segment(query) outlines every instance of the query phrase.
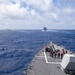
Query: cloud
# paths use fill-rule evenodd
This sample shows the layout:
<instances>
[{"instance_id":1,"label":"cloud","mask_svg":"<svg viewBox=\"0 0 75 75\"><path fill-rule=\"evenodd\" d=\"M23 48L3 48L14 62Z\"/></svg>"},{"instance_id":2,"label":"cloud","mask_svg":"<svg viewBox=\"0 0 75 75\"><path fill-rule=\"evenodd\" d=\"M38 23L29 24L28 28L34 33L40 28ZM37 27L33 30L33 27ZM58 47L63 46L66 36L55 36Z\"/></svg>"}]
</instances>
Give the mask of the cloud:
<instances>
[{"instance_id":1,"label":"cloud","mask_svg":"<svg viewBox=\"0 0 75 75\"><path fill-rule=\"evenodd\" d=\"M32 9L31 12L32 15L35 15L35 10Z\"/></svg>"},{"instance_id":2,"label":"cloud","mask_svg":"<svg viewBox=\"0 0 75 75\"><path fill-rule=\"evenodd\" d=\"M70 7L75 8L75 0L52 0L54 1L56 6L60 8Z\"/></svg>"},{"instance_id":3,"label":"cloud","mask_svg":"<svg viewBox=\"0 0 75 75\"><path fill-rule=\"evenodd\" d=\"M9 28L37 28L35 27L40 28L44 26L48 26L50 28L67 28L69 27L74 28L75 24L75 13L74 15L75 11L75 4L74 6L75 0L0 0L0 28L4 28L2 27L6 28L8 27ZM5 27L4 26L5 24ZM72 26L74 27L71 27Z\"/></svg>"},{"instance_id":4,"label":"cloud","mask_svg":"<svg viewBox=\"0 0 75 75\"><path fill-rule=\"evenodd\" d=\"M52 1L53 0L25 0L25 1L27 4L40 9L40 10L47 11L51 5Z\"/></svg>"},{"instance_id":5,"label":"cloud","mask_svg":"<svg viewBox=\"0 0 75 75\"><path fill-rule=\"evenodd\" d=\"M17 4L11 4L5 5L7 4L1 4L0 7L1 7L0 12L0 18L24 18L27 13L28 15L28 13L27 9L22 7L23 8L20 8L20 4L16 3Z\"/></svg>"}]
</instances>

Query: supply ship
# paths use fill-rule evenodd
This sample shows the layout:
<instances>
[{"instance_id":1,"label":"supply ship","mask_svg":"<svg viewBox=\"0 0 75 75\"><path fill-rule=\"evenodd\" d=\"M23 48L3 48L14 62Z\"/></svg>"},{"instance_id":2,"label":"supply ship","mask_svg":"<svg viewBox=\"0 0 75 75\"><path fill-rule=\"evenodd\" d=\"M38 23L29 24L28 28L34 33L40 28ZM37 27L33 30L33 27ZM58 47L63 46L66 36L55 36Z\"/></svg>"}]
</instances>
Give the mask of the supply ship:
<instances>
[{"instance_id":1,"label":"supply ship","mask_svg":"<svg viewBox=\"0 0 75 75\"><path fill-rule=\"evenodd\" d=\"M27 69L27 70L24 71L24 75L75 75L75 54L71 52L71 51L66 49L62 46L60 46L51 42L46 45L38 52L30 63Z\"/></svg>"}]
</instances>

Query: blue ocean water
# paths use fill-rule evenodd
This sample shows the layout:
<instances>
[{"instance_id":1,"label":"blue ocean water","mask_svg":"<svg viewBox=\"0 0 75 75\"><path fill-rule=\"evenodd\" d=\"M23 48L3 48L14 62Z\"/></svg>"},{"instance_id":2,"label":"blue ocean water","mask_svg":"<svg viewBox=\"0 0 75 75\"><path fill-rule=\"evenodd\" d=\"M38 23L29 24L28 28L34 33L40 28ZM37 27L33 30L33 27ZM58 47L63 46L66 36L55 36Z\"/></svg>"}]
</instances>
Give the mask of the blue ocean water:
<instances>
[{"instance_id":1,"label":"blue ocean water","mask_svg":"<svg viewBox=\"0 0 75 75\"><path fill-rule=\"evenodd\" d=\"M56 30L44 32L40 30L0 30L0 75L24 75L23 72L27 67L29 63L33 58L37 52L41 49L42 49L42 47L51 41L54 43L56 43L56 44L65 46L65 48L66 48L74 52L75 52L75 30Z\"/></svg>"}]
</instances>

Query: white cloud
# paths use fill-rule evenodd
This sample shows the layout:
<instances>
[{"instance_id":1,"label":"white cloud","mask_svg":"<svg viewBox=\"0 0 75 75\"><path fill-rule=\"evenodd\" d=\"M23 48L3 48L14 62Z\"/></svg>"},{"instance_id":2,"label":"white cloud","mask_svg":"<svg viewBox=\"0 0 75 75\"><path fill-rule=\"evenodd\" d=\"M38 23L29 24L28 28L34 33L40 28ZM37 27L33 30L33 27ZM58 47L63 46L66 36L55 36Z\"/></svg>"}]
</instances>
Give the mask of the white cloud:
<instances>
[{"instance_id":1,"label":"white cloud","mask_svg":"<svg viewBox=\"0 0 75 75\"><path fill-rule=\"evenodd\" d=\"M5 3L6 4L11 2L12 1L14 0L0 0L0 4L4 3L3 4Z\"/></svg>"},{"instance_id":2,"label":"white cloud","mask_svg":"<svg viewBox=\"0 0 75 75\"><path fill-rule=\"evenodd\" d=\"M44 11L47 11L49 8L50 7L52 6L52 0L25 0L29 6L30 5L31 5Z\"/></svg>"},{"instance_id":3,"label":"white cloud","mask_svg":"<svg viewBox=\"0 0 75 75\"><path fill-rule=\"evenodd\" d=\"M31 14L34 15L35 15L35 10L31 9Z\"/></svg>"},{"instance_id":4,"label":"white cloud","mask_svg":"<svg viewBox=\"0 0 75 75\"><path fill-rule=\"evenodd\" d=\"M75 10L74 5L70 5L75 3L73 3L74 0L71 1L69 0L68 3L67 0L57 0L58 3L56 5L56 1L54 4L53 1L54 0L0 0L0 24L1 24L0 27L1 29L3 24L3 28L4 27L5 29L7 25L8 28L24 28L25 25L25 28L32 28L30 27L36 28L36 27L38 28L43 27L42 25L55 28L55 27L59 28L64 27L62 28L66 27L67 28L71 26L69 25L73 25L73 29L74 28L75 22L74 23L75 19L75 14L74 16ZM61 8L59 7L60 5L61 7ZM66 1L67 3L66 5ZM40 12L42 13L39 13ZM4 26L5 24L5 27Z\"/></svg>"},{"instance_id":5,"label":"white cloud","mask_svg":"<svg viewBox=\"0 0 75 75\"><path fill-rule=\"evenodd\" d=\"M72 12L75 12L75 9L70 7L71 8L67 7L69 8L64 8L63 11L64 12L68 14L72 14Z\"/></svg>"},{"instance_id":6,"label":"white cloud","mask_svg":"<svg viewBox=\"0 0 75 75\"><path fill-rule=\"evenodd\" d=\"M0 18L23 18L28 14L28 10L26 8L22 7L19 6L21 5L17 3L15 4L7 4L9 5L5 4L1 4L0 7Z\"/></svg>"},{"instance_id":7,"label":"white cloud","mask_svg":"<svg viewBox=\"0 0 75 75\"><path fill-rule=\"evenodd\" d=\"M51 13L52 16L56 19L57 19L57 14L55 13Z\"/></svg>"}]
</instances>

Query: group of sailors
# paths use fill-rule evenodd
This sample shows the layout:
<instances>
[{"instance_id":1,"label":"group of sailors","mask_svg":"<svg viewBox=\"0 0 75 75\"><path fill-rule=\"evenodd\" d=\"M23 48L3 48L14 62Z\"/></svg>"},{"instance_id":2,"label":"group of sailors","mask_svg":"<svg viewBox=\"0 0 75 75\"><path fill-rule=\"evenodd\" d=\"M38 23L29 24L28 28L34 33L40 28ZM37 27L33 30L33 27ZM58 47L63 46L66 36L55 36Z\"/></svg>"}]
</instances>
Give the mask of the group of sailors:
<instances>
[{"instance_id":1,"label":"group of sailors","mask_svg":"<svg viewBox=\"0 0 75 75\"><path fill-rule=\"evenodd\" d=\"M52 45L52 46L48 48L49 47L45 47L45 52L49 52L51 57L57 58L61 58L62 59L64 54L68 53L66 52L68 51L63 49L61 50L57 49L57 51L54 47L54 45Z\"/></svg>"}]
</instances>

